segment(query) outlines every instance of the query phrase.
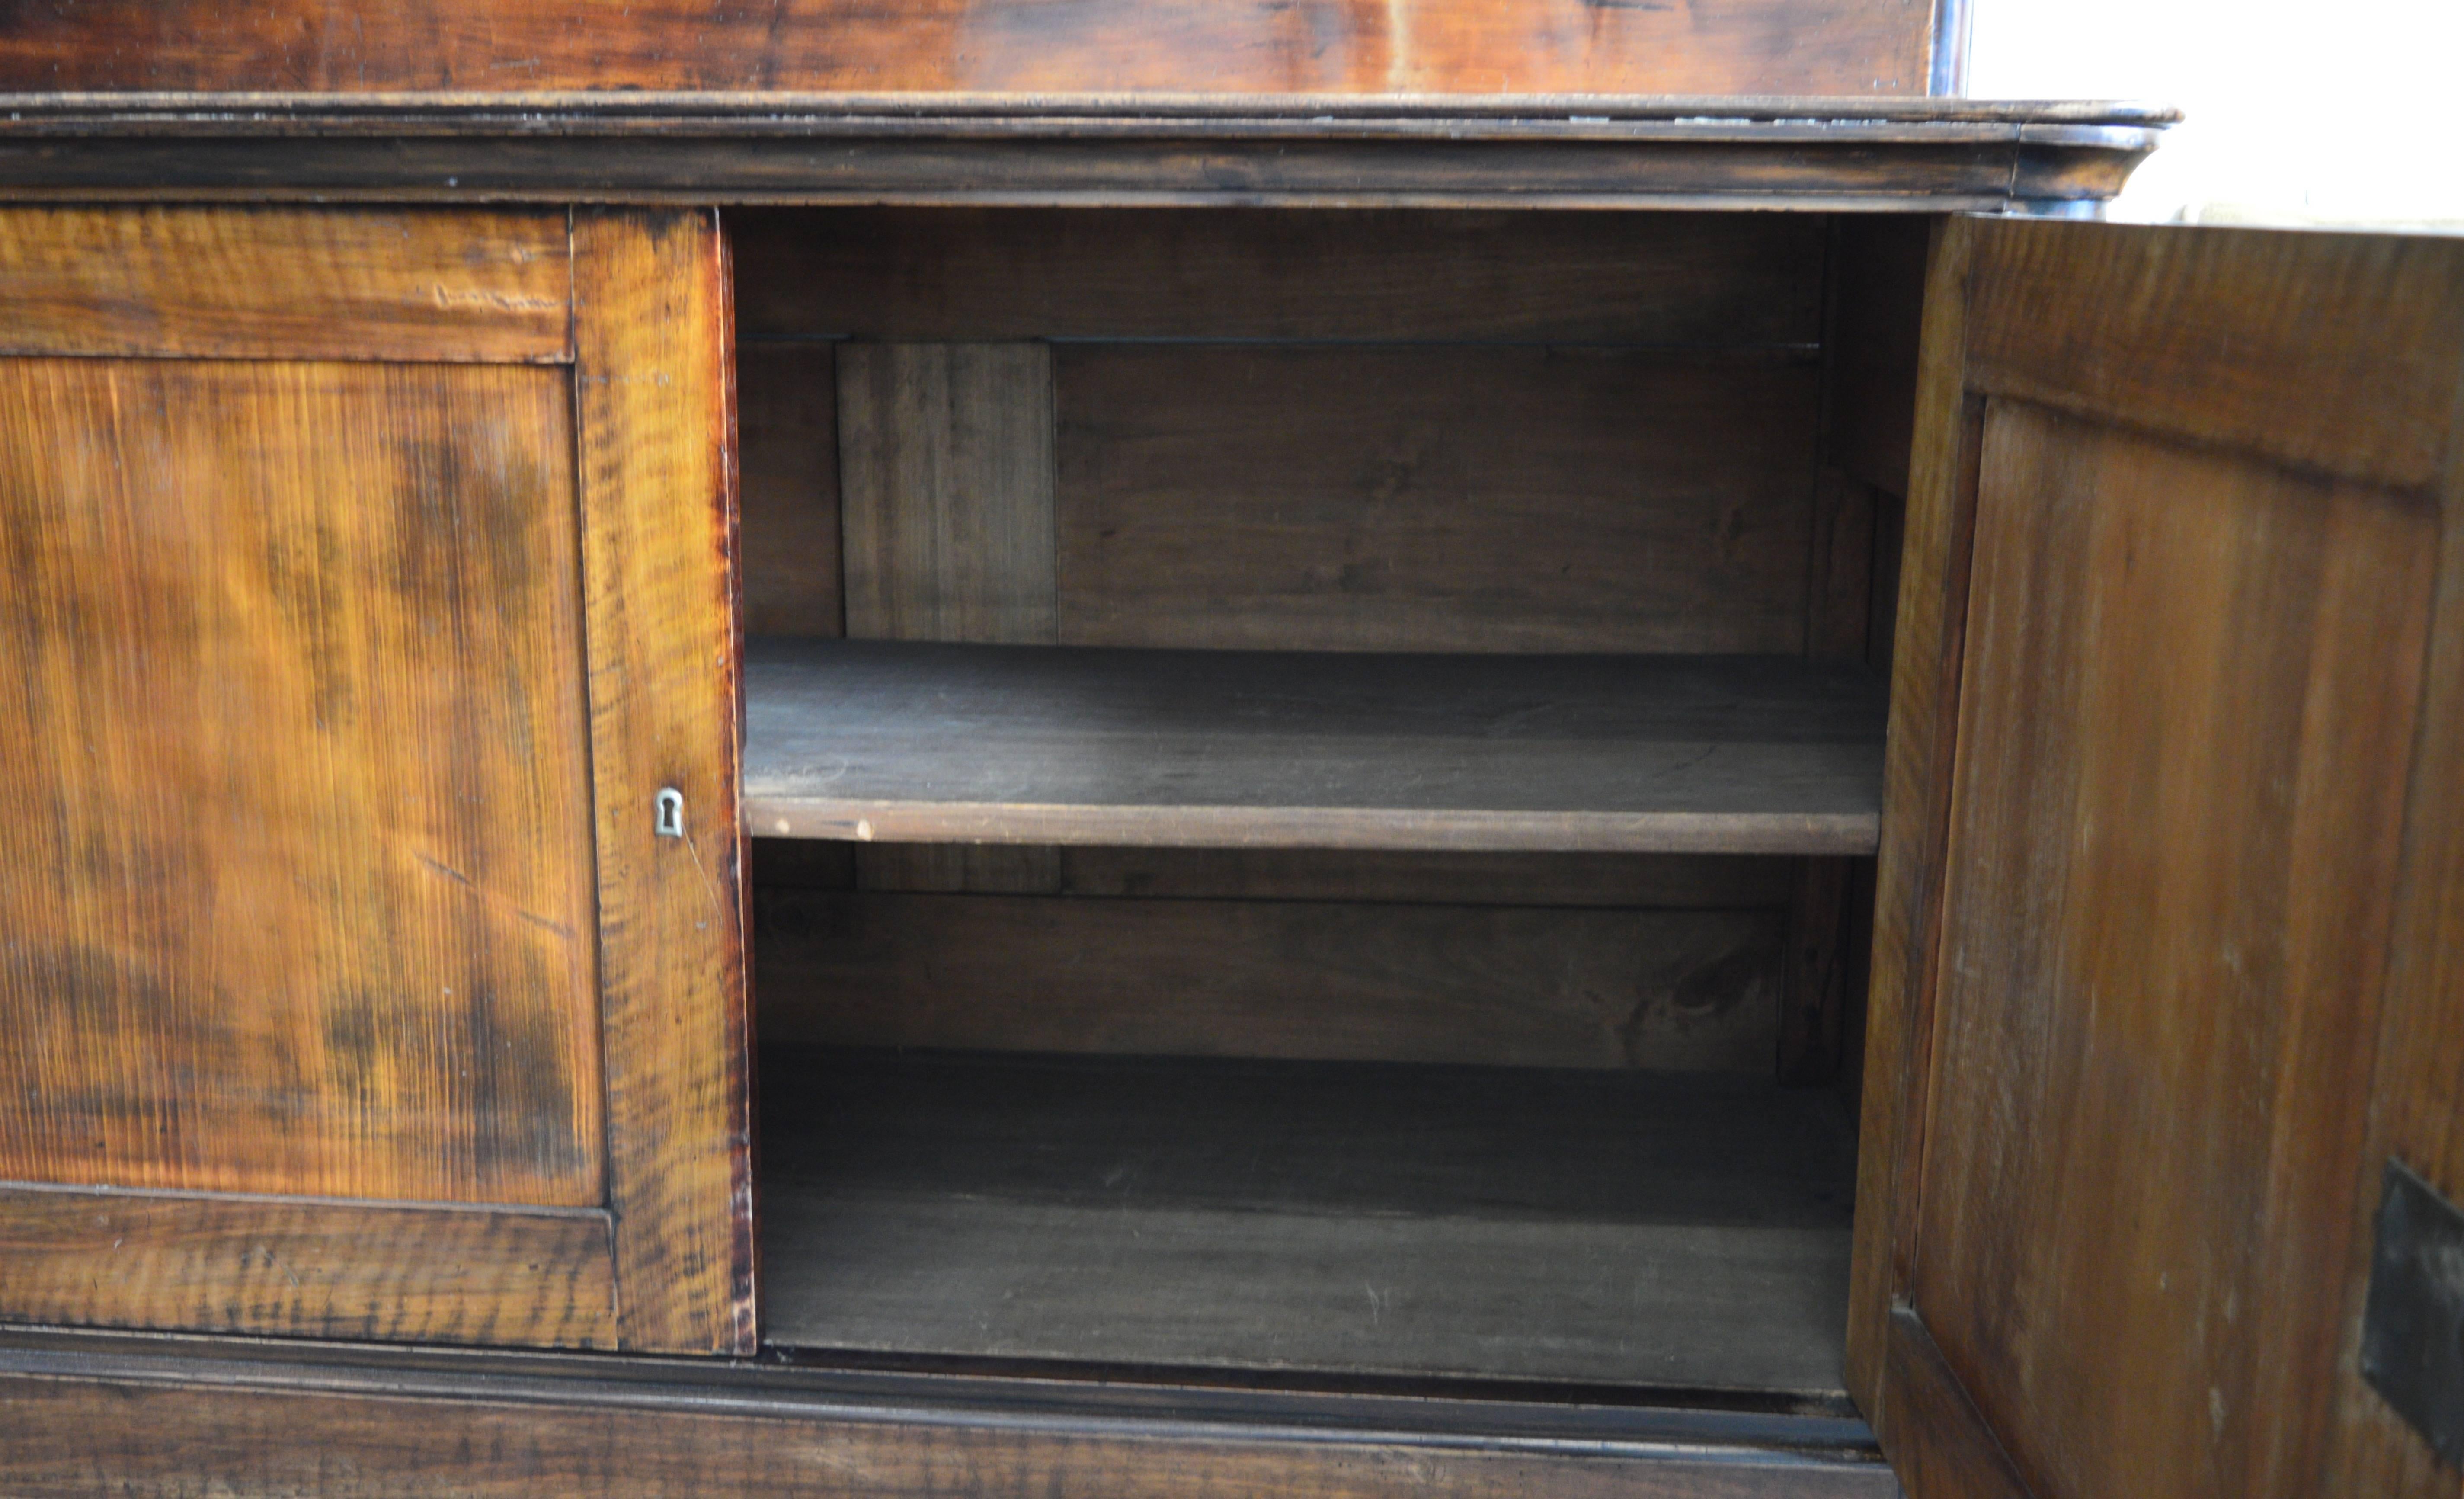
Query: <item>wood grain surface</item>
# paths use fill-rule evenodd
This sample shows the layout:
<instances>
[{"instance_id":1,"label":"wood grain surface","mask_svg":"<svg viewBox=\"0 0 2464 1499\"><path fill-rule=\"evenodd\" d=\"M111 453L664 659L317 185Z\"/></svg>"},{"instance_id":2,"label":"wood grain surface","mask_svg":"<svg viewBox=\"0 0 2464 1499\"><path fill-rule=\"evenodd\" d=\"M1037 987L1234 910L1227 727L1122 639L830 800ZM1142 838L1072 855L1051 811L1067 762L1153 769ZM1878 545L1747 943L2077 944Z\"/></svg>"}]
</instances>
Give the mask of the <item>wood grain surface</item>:
<instances>
[{"instance_id":1,"label":"wood grain surface","mask_svg":"<svg viewBox=\"0 0 2464 1499\"><path fill-rule=\"evenodd\" d=\"M765 891L757 928L761 1034L782 1041L882 1046L1769 1072L1777 1038L1783 929L1777 912L1671 912L1271 900L1067 898Z\"/></svg>"},{"instance_id":2,"label":"wood grain surface","mask_svg":"<svg viewBox=\"0 0 2464 1499\"><path fill-rule=\"evenodd\" d=\"M2422 1174L2451 1200L2464 1200L2464 1122L2456 1106L2464 1075L2464 807L2457 804L2464 791L2464 390L2460 390L2437 493L2441 522L2420 734L2406 813L2404 864L2394 910L2392 948L2370 1094L2372 1113L2350 1211L2351 1244L2369 1245L2381 1197L2373 1169L2390 1157ZM2458 1474L2358 1375L2361 1312L2365 1302L2370 1255L2352 1253L2344 1270L2344 1334L2338 1356L2323 1488L2328 1491L2381 1493L2409 1499L2451 1499L2459 1489Z\"/></svg>"},{"instance_id":3,"label":"wood grain surface","mask_svg":"<svg viewBox=\"0 0 2464 1499\"><path fill-rule=\"evenodd\" d=\"M0 488L8 562L0 600L13 668L0 681L0 753L21 768L0 791L8 959L0 978L12 1041L0 1050L0 1175L21 1180L433 1201L595 1204L604 1189L570 388L561 370L432 364L0 360Z\"/></svg>"},{"instance_id":4,"label":"wood grain surface","mask_svg":"<svg viewBox=\"0 0 2464 1499\"><path fill-rule=\"evenodd\" d=\"M1899 1422L1893 1467L1911 1494L1957 1495L1961 1499L2035 1499L1967 1394L1915 1312L1901 1307L1889 1317L1884 1375L1888 1406Z\"/></svg>"},{"instance_id":5,"label":"wood grain surface","mask_svg":"<svg viewBox=\"0 0 2464 1499\"><path fill-rule=\"evenodd\" d=\"M1928 966L1935 955L1972 539L1981 407L1966 395L1967 284L1974 230L1954 219L1943 223L1930 249L1916 399L1919 415L1898 565L1881 847L1878 852L1861 1094L1859 1199L1848 1342L1848 1388L1879 1433L1891 1430L1885 1378L1892 1308L1912 1262L1933 1015Z\"/></svg>"},{"instance_id":6,"label":"wood grain surface","mask_svg":"<svg viewBox=\"0 0 2464 1499\"><path fill-rule=\"evenodd\" d=\"M838 349L839 440L846 563L846 633L851 639L1057 644L1051 353L1041 343L857 343Z\"/></svg>"},{"instance_id":7,"label":"wood grain surface","mask_svg":"<svg viewBox=\"0 0 2464 1499\"><path fill-rule=\"evenodd\" d=\"M2453 1006L2418 998L2452 924L2439 864L2451 799L2431 757L2443 753L2458 374L2464 371L2464 256L2436 241L2243 231L1957 224L1935 260L1898 676L1915 710L1894 722L1893 840L1885 849L1852 1345L1857 1392L1914 1494L2454 1492L2357 1378L2353 1354L2380 1167L2416 1109L2452 1115ZM1955 717L1956 753L1943 810L1898 820L1901 744L1941 763ZM1980 1453L2005 1467L1989 1489Z\"/></svg>"},{"instance_id":8,"label":"wood grain surface","mask_svg":"<svg viewBox=\"0 0 2464 1499\"><path fill-rule=\"evenodd\" d=\"M17 1334L0 1376L0 1458L20 1494L190 1495L206 1485L246 1493L517 1496L563 1488L628 1497L722 1489L799 1496L1053 1489L1091 1495L1331 1496L1336 1499L1546 1492L1579 1499L1884 1499L1899 1492L1857 1423L1827 1416L1576 1405L1493 1399L1336 1395L828 1371L714 1360L643 1364L594 1356L310 1349L270 1359L264 1348L191 1339L163 1346L121 1336Z\"/></svg>"},{"instance_id":9,"label":"wood grain surface","mask_svg":"<svg viewBox=\"0 0 2464 1499\"><path fill-rule=\"evenodd\" d=\"M757 633L834 638L844 633L838 420L834 349L825 342L737 344L738 443L740 526L749 541L741 555L741 609L745 629Z\"/></svg>"},{"instance_id":10,"label":"wood grain surface","mask_svg":"<svg viewBox=\"0 0 2464 1499\"><path fill-rule=\"evenodd\" d=\"M845 0L799 0L751 11L694 0L635 0L615 14L576 0L408 0L385 7L336 0L282 0L235 13L208 0L103 0L23 14L0 37L0 91L241 90L326 92L739 89L823 92L1504 94L1507 93L1925 95L1932 67L1932 9L1909 0L1729 0L1694 11L1587 8L1576 1L1410 0L1400 7L1353 0L1120 3L929 0L890 11Z\"/></svg>"},{"instance_id":11,"label":"wood grain surface","mask_svg":"<svg viewBox=\"0 0 2464 1499\"><path fill-rule=\"evenodd\" d=\"M1994 237L1974 272L1969 383L1978 390L2025 398L2190 441L2223 445L2279 464L2413 490L2437 482L2453 416L2448 398L2464 347L2464 264L2442 239L2393 235L2221 234L2150 227L2128 256L2108 254L2101 243L2035 228Z\"/></svg>"},{"instance_id":12,"label":"wood grain surface","mask_svg":"<svg viewBox=\"0 0 2464 1499\"><path fill-rule=\"evenodd\" d=\"M739 334L746 339L847 337L883 341L1244 339L1759 345L1812 343L1819 339L1823 237L1818 217L1704 213L1606 215L1375 210L746 209L729 215L737 256Z\"/></svg>"},{"instance_id":13,"label":"wood grain surface","mask_svg":"<svg viewBox=\"0 0 2464 1499\"><path fill-rule=\"evenodd\" d=\"M1736 1390L1815 1399L1837 1394L1852 1138L1833 1099L1749 1078L1161 1060L834 1052L763 1058L783 1102L764 1114L764 1265L770 1268L769 1335L790 1346L1071 1358L1111 1364L1288 1369Z\"/></svg>"},{"instance_id":14,"label":"wood grain surface","mask_svg":"<svg viewBox=\"0 0 2464 1499\"><path fill-rule=\"evenodd\" d=\"M1783 360L1594 350L1073 345L1057 349L1061 642L1075 645L1340 650L1802 651L1817 369Z\"/></svg>"},{"instance_id":15,"label":"wood grain surface","mask_svg":"<svg viewBox=\"0 0 2464 1499\"><path fill-rule=\"evenodd\" d=\"M297 209L230 209L159 207L14 209L0 217L0 294L10 312L0 330L0 355L29 354L509 363L570 359L568 232L563 212L461 214L426 211L343 213Z\"/></svg>"},{"instance_id":16,"label":"wood grain surface","mask_svg":"<svg viewBox=\"0 0 2464 1499\"><path fill-rule=\"evenodd\" d=\"M916 841L1734 852L1862 853L1873 849L1877 808L1879 685L1861 666L1746 657L1454 656L1090 650L762 640L748 648L747 827L765 835Z\"/></svg>"},{"instance_id":17,"label":"wood grain surface","mask_svg":"<svg viewBox=\"0 0 2464 1499\"><path fill-rule=\"evenodd\" d=\"M597 805L597 893L620 1345L631 1350L749 1354L753 1348L749 1083L738 776L740 745L735 565L737 515L731 432L732 357L726 254L714 213L594 210L577 215L575 259L584 608L588 623L590 752ZM684 836L656 836L653 801L664 787L682 792Z\"/></svg>"},{"instance_id":18,"label":"wood grain surface","mask_svg":"<svg viewBox=\"0 0 2464 1499\"><path fill-rule=\"evenodd\" d=\"M1858 99L1530 96L1354 100L1328 95L1154 99L1133 96L561 95L344 98L329 95L7 96L0 119L0 200L440 203L591 202L953 206L1688 209L1933 213L2110 198L2156 143L2167 115L2136 108L1905 100L1880 111Z\"/></svg>"},{"instance_id":19,"label":"wood grain surface","mask_svg":"<svg viewBox=\"0 0 2464 1499\"><path fill-rule=\"evenodd\" d=\"M2180 451L2020 406L1995 405L1987 416L1943 936L1933 1095L1913 1304L2023 1471L2049 1495L2103 1493L2151 1481L2182 1495L2297 1491L2313 1466L2341 1315L2341 1284L2317 1269L2344 1263L2393 889L2436 535L2435 513L2398 496Z\"/></svg>"},{"instance_id":20,"label":"wood grain surface","mask_svg":"<svg viewBox=\"0 0 2464 1499\"><path fill-rule=\"evenodd\" d=\"M612 1348L615 1313L606 1215L599 1210L433 1206L256 1196L85 1191L0 1186L0 1247L8 1271L0 1280L0 1314L14 1322L172 1328L361 1340Z\"/></svg>"}]
</instances>

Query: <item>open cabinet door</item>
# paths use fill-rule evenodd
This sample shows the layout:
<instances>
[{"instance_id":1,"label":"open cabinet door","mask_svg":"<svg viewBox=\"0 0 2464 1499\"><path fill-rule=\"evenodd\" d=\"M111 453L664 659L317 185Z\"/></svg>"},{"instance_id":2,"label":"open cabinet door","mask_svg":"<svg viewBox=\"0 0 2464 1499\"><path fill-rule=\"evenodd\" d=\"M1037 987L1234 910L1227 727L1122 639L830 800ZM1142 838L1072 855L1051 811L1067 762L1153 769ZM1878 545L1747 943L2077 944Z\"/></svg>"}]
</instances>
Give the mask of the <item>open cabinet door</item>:
<instances>
[{"instance_id":1,"label":"open cabinet door","mask_svg":"<svg viewBox=\"0 0 2464 1499\"><path fill-rule=\"evenodd\" d=\"M0 209L0 1321L492 1344L749 1351L751 1326L723 253L712 214L113 208ZM681 837L658 836L656 801L682 791Z\"/></svg>"},{"instance_id":2,"label":"open cabinet door","mask_svg":"<svg viewBox=\"0 0 2464 1499\"><path fill-rule=\"evenodd\" d=\"M2452 1201L2464 1200L2464 464L2457 430L2464 348L2464 241L2361 235L1954 219L1936 241L1928 292L1894 691L1859 1208L1850 1382L1914 1496L2450 1495L2460 1479L2386 1392L2405 1371L2362 1372L2375 1224L2392 1158ZM2453 1344L2414 1308L2410 1332Z\"/></svg>"}]
</instances>

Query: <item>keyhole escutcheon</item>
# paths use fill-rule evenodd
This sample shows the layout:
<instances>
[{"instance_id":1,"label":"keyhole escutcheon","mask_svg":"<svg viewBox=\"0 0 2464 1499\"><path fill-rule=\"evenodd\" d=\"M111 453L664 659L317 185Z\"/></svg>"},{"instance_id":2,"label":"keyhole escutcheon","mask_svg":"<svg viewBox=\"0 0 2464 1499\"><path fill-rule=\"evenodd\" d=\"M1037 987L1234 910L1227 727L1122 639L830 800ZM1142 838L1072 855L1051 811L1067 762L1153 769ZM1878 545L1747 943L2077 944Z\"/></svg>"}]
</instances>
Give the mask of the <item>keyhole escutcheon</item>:
<instances>
[{"instance_id":1,"label":"keyhole escutcheon","mask_svg":"<svg viewBox=\"0 0 2464 1499\"><path fill-rule=\"evenodd\" d=\"M672 787L659 789L655 798L654 830L657 836L671 838L682 838L684 834L684 800L680 791Z\"/></svg>"}]
</instances>

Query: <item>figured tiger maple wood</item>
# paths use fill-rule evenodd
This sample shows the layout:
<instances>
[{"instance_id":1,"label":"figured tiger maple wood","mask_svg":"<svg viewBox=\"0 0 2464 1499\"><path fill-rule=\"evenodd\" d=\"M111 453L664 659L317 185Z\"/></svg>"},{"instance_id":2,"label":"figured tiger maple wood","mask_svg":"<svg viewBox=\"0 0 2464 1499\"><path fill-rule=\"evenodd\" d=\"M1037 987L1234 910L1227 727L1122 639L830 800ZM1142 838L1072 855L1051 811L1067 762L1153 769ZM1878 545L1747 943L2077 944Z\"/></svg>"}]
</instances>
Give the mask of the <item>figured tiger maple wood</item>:
<instances>
[{"instance_id":1,"label":"figured tiger maple wood","mask_svg":"<svg viewBox=\"0 0 2464 1499\"><path fill-rule=\"evenodd\" d=\"M761 7L712 6L705 0L639 0L613 10L583 0L281 0L237 9L209 0L90 0L82 5L19 11L0 35L0 90L300 90L317 92L733 89L835 92L1545 93L1925 95L1933 59L1933 7L1923 0L1728 0L1694 6L1600 5L1581 0L922 0L891 8L849 0L790 0Z\"/></svg>"},{"instance_id":2,"label":"figured tiger maple wood","mask_svg":"<svg viewBox=\"0 0 2464 1499\"><path fill-rule=\"evenodd\" d=\"M0 915L10 937L0 979L0 1179L434 1201L592 1205L603 1194L589 822L568 388L562 371L522 367L83 359L0 359L0 621L11 665L0 677Z\"/></svg>"},{"instance_id":3,"label":"figured tiger maple wood","mask_svg":"<svg viewBox=\"0 0 2464 1499\"><path fill-rule=\"evenodd\" d=\"M7 318L0 321L0 354L112 355L498 363L569 360L570 268L565 214L558 212L469 214L424 211L338 213L315 209L203 209L171 206L105 209L26 208L0 214L0 287L6 288Z\"/></svg>"},{"instance_id":4,"label":"figured tiger maple wood","mask_svg":"<svg viewBox=\"0 0 2464 1499\"><path fill-rule=\"evenodd\" d=\"M743 985L742 849L737 793L740 737L734 570L737 522L729 382L733 372L726 251L713 212L585 211L575 220L576 308L584 588L588 626L590 745L597 806L598 886L612 1208L623 1347L674 1352L753 1352L748 1025ZM682 793L682 836L658 836L654 802L668 788Z\"/></svg>"},{"instance_id":5,"label":"figured tiger maple wood","mask_svg":"<svg viewBox=\"0 0 2464 1499\"><path fill-rule=\"evenodd\" d=\"M606 1213L597 1210L412 1205L251 1196L83 1191L0 1186L1 1314L13 1321L289 1334L341 1339L613 1347L614 1304Z\"/></svg>"}]
</instances>

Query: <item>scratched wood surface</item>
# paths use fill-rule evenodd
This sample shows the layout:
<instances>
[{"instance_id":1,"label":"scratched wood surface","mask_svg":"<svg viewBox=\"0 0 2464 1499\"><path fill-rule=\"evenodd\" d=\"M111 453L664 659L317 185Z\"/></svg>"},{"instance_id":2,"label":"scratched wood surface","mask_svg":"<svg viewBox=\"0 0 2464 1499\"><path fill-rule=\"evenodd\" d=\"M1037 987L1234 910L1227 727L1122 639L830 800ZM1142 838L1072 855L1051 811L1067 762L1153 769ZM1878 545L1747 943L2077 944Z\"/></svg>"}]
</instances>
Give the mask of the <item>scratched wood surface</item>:
<instances>
[{"instance_id":1,"label":"scratched wood surface","mask_svg":"<svg viewBox=\"0 0 2464 1499\"><path fill-rule=\"evenodd\" d=\"M16 358L0 362L0 526L9 559L0 603L12 666L0 681L0 754L22 770L0 786L0 890L11 941L0 981L11 1042L0 1050L0 1177L54 1182L437 1201L592 1204L603 1193L591 872L569 391L561 370L494 366Z\"/></svg>"},{"instance_id":2,"label":"scratched wood surface","mask_svg":"<svg viewBox=\"0 0 2464 1499\"><path fill-rule=\"evenodd\" d=\"M1519 93L1925 95L1932 62L1932 7L1913 0L1733 0L1689 8L1488 0L1311 0L1296 6L1268 0L964 4L940 0L886 9L846 0L797 0L762 8L713 7L704 0L637 0L615 12L576 0L284 0L236 11L209 0L105 0L18 14L0 38L0 90L297 90L317 92L733 89L829 92L1508 94Z\"/></svg>"},{"instance_id":3,"label":"scratched wood surface","mask_svg":"<svg viewBox=\"0 0 2464 1499\"><path fill-rule=\"evenodd\" d=\"M361 1340L613 1347L614 1309L606 1214L598 1210L411 1205L251 1196L83 1191L0 1186L0 1238L8 1268L0 1280L0 1314L18 1322L192 1330Z\"/></svg>"},{"instance_id":4,"label":"scratched wood surface","mask_svg":"<svg viewBox=\"0 0 2464 1499\"><path fill-rule=\"evenodd\" d=\"M2409 1121L2452 1115L2453 1008L2419 987L2452 943L2442 851L2451 798L2433 769L2445 742L2454 426L2464 350L2464 257L2442 242L2338 235L1975 224L1954 226L1937 272L1910 535L1933 537L1900 626L1957 661L1927 692L1933 759L1956 723L1946 804L1883 850L1891 967L1877 963L1873 1084L1903 1080L1892 1109L1867 1108L1853 1385L1916 1495L1979 1492L1989 1471L2045 1499L2109 1493L2454 1492L2359 1382L2352 1356L2381 1160L2390 1147L2438 1160L2438 1135Z\"/></svg>"},{"instance_id":5,"label":"scratched wood surface","mask_svg":"<svg viewBox=\"0 0 2464 1499\"><path fill-rule=\"evenodd\" d=\"M498 363L569 360L569 237L563 213L333 212L315 209L206 209L166 206L104 209L16 209L0 217L0 287L6 287L8 318L0 326L0 354L115 355Z\"/></svg>"},{"instance_id":6,"label":"scratched wood surface","mask_svg":"<svg viewBox=\"0 0 2464 1499\"><path fill-rule=\"evenodd\" d=\"M2391 1157L2420 1173L2452 1201L2464 1201L2464 1112L2456 1107L2464 1068L2464 409L2460 408L2448 438L2437 492L2441 517L2432 625L2421 711L2423 721L2406 816L2404 868L2392 922L2393 945L2371 1085L2371 1121L2360 1158L2365 1175ZM2345 1329L2339 1352L2325 1485L2329 1491L2451 1499L2459 1491L2458 1476L2404 1418L2356 1377L2369 1256L2356 1253L2344 1268ZM2361 1182L2350 1208L2352 1242L2368 1245L2379 1201L2377 1181Z\"/></svg>"},{"instance_id":7,"label":"scratched wood surface","mask_svg":"<svg viewBox=\"0 0 2464 1499\"><path fill-rule=\"evenodd\" d=\"M735 567L737 517L730 416L732 357L726 253L715 213L605 210L577 215L575 262L584 608L588 622L589 746L596 802L597 893L620 1344L628 1349L747 1354L753 1350L749 1047L744 989L743 857L737 791L740 747ZM670 787L683 794L683 837L656 835L653 799Z\"/></svg>"}]
</instances>

